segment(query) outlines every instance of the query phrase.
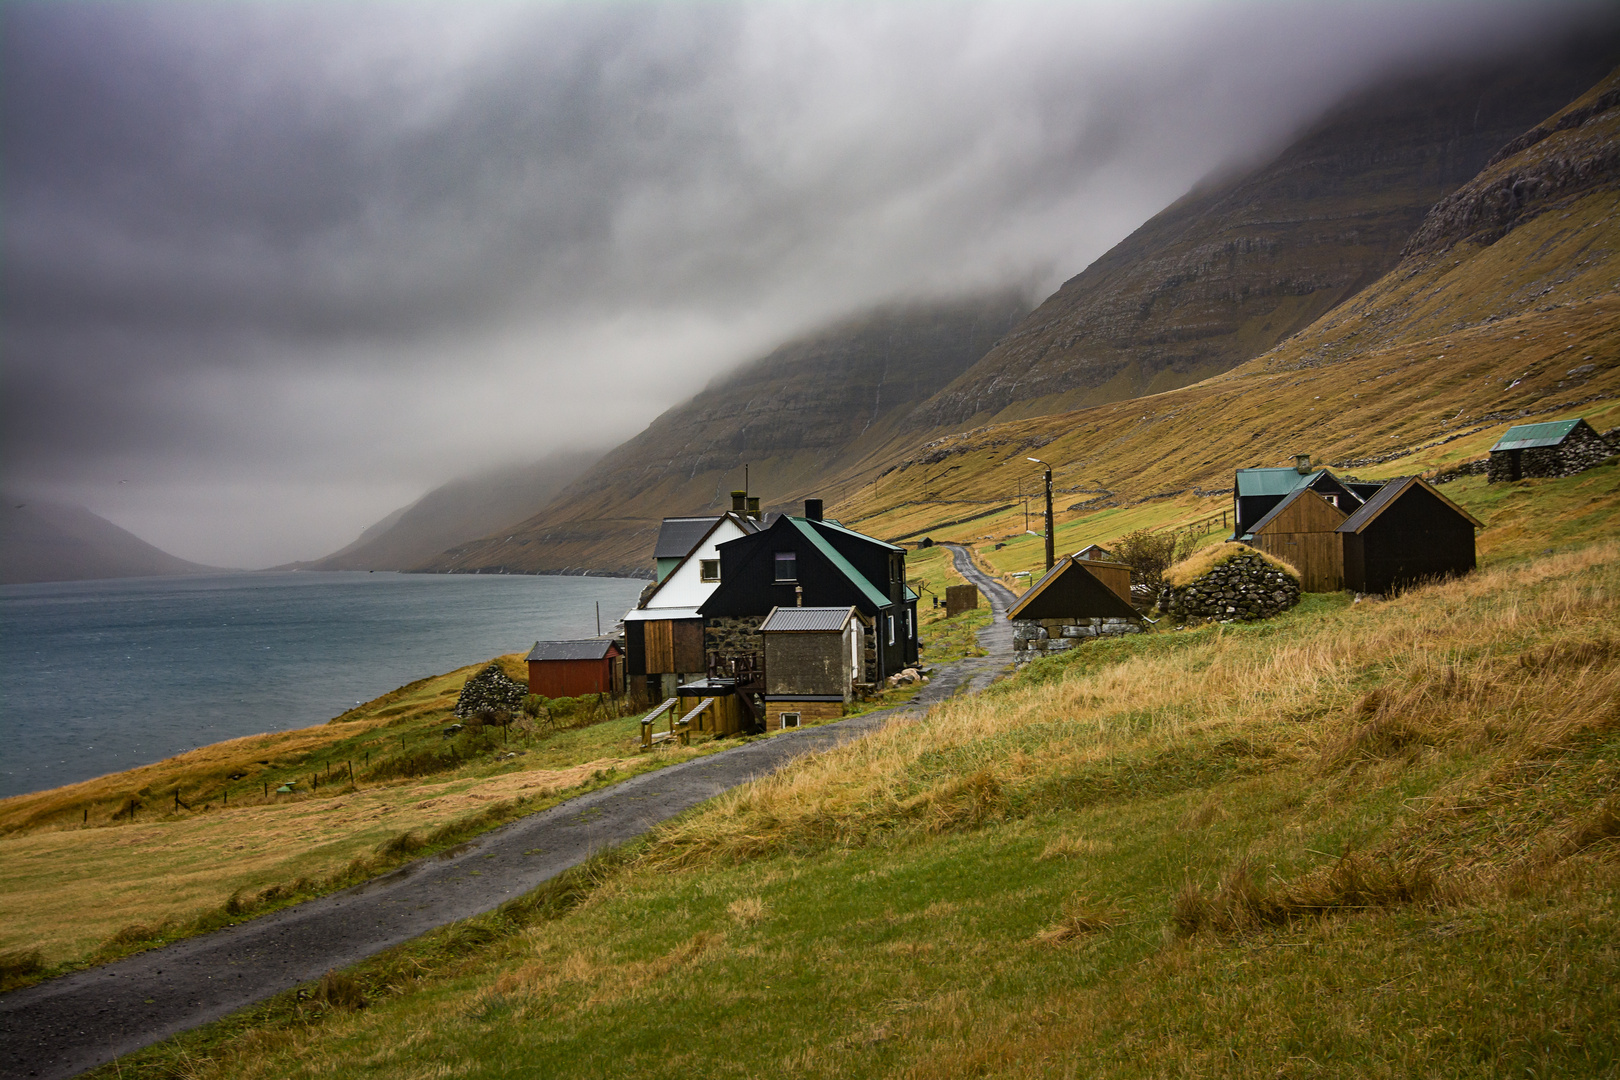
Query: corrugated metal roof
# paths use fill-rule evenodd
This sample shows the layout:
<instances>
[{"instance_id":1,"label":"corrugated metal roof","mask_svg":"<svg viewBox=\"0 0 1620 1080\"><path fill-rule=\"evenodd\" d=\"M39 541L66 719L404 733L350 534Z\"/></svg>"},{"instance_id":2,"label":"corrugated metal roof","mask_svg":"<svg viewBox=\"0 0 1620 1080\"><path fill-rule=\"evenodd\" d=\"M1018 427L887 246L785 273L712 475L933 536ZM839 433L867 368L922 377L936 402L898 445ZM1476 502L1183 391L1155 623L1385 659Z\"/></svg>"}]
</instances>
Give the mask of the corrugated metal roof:
<instances>
[{"instance_id":1,"label":"corrugated metal roof","mask_svg":"<svg viewBox=\"0 0 1620 1080\"><path fill-rule=\"evenodd\" d=\"M789 631L805 631L832 632L841 631L858 610L852 606L839 607L776 607L760 627L760 632Z\"/></svg>"},{"instance_id":2,"label":"corrugated metal roof","mask_svg":"<svg viewBox=\"0 0 1620 1080\"><path fill-rule=\"evenodd\" d=\"M1324 470L1316 470L1302 475L1293 467L1255 468L1237 470L1235 478L1236 495L1243 496L1286 495L1298 488L1306 486Z\"/></svg>"},{"instance_id":3,"label":"corrugated metal roof","mask_svg":"<svg viewBox=\"0 0 1620 1080\"><path fill-rule=\"evenodd\" d=\"M553 661L602 660L616 643L611 639L602 638L584 640L536 642L526 658L531 661Z\"/></svg>"},{"instance_id":4,"label":"corrugated metal roof","mask_svg":"<svg viewBox=\"0 0 1620 1080\"><path fill-rule=\"evenodd\" d=\"M1581 417L1571 420L1518 425L1509 428L1490 451L1496 451L1558 446L1582 421Z\"/></svg>"},{"instance_id":5,"label":"corrugated metal roof","mask_svg":"<svg viewBox=\"0 0 1620 1080\"><path fill-rule=\"evenodd\" d=\"M664 518L655 546L654 558L683 558L699 544L719 519L718 516Z\"/></svg>"}]
</instances>

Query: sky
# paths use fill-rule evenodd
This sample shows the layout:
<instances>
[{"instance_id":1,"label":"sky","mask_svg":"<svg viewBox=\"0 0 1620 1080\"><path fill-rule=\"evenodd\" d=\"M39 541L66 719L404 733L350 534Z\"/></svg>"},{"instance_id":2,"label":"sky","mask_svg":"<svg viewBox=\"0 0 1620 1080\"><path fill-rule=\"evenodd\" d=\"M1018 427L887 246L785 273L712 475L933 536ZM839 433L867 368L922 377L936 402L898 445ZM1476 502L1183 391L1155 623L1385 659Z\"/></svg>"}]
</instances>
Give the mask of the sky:
<instances>
[{"instance_id":1,"label":"sky","mask_svg":"<svg viewBox=\"0 0 1620 1080\"><path fill-rule=\"evenodd\" d=\"M0 411L0 477L9 491L82 504L173 554L217 566L258 567L322 556L443 481L562 448L612 447L721 373L798 335L879 304L1018 286L1035 302L1210 173L1262 160L1340 98L1376 77L1440 56L1482 55L1591 17L1600 4L1406 2L977 3L963 0L558 3L6 2L0 9Z\"/></svg>"}]
</instances>

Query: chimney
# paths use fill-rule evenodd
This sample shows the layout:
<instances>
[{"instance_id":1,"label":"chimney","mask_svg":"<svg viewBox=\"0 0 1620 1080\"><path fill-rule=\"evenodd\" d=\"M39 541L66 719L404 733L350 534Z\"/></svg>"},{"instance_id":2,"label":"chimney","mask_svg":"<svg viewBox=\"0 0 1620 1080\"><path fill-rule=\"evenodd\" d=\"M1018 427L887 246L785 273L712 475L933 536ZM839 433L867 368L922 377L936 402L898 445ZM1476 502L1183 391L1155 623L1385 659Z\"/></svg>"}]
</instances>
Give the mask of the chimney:
<instances>
[{"instance_id":1,"label":"chimney","mask_svg":"<svg viewBox=\"0 0 1620 1080\"><path fill-rule=\"evenodd\" d=\"M746 490L734 490L731 492L732 504L732 512L742 515L747 514L747 494Z\"/></svg>"},{"instance_id":2,"label":"chimney","mask_svg":"<svg viewBox=\"0 0 1620 1080\"><path fill-rule=\"evenodd\" d=\"M1295 454L1296 466L1296 472L1301 475L1307 475L1312 471L1310 454Z\"/></svg>"},{"instance_id":3,"label":"chimney","mask_svg":"<svg viewBox=\"0 0 1620 1080\"><path fill-rule=\"evenodd\" d=\"M757 520L761 520L762 516L760 505L760 497L746 497L747 515Z\"/></svg>"},{"instance_id":4,"label":"chimney","mask_svg":"<svg viewBox=\"0 0 1620 1080\"><path fill-rule=\"evenodd\" d=\"M804 502L804 517L808 520L819 521L823 519L823 500L818 498L814 499L807 498Z\"/></svg>"},{"instance_id":5,"label":"chimney","mask_svg":"<svg viewBox=\"0 0 1620 1080\"><path fill-rule=\"evenodd\" d=\"M801 607L803 606L803 590L802 585L795 585L795 592L796 606Z\"/></svg>"}]
</instances>

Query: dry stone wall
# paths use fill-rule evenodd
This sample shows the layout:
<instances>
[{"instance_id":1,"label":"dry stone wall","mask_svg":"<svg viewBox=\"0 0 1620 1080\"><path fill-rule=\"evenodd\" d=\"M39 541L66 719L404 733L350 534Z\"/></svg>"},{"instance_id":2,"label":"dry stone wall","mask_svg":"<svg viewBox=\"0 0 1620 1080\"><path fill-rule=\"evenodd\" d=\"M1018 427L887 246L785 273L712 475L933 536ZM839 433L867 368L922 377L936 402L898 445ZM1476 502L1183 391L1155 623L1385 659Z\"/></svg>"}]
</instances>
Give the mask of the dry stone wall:
<instances>
[{"instance_id":1,"label":"dry stone wall","mask_svg":"<svg viewBox=\"0 0 1620 1080\"><path fill-rule=\"evenodd\" d=\"M1232 557L1185 586L1165 586L1159 594L1159 610L1177 618L1210 618L1226 621L1268 618L1287 610L1299 602L1300 582L1256 553Z\"/></svg>"},{"instance_id":2,"label":"dry stone wall","mask_svg":"<svg viewBox=\"0 0 1620 1080\"><path fill-rule=\"evenodd\" d=\"M491 663L465 682L454 711L456 716L465 718L486 707L515 713L521 710L528 695L528 687L509 678L497 663Z\"/></svg>"},{"instance_id":3,"label":"dry stone wall","mask_svg":"<svg viewBox=\"0 0 1620 1080\"><path fill-rule=\"evenodd\" d=\"M1576 427L1558 446L1529 448L1520 452L1520 474L1522 478L1557 478L1570 476L1598 465L1618 452L1612 442L1583 425ZM1511 480L1511 451L1497 451L1491 454L1488 469L1488 483Z\"/></svg>"}]
</instances>

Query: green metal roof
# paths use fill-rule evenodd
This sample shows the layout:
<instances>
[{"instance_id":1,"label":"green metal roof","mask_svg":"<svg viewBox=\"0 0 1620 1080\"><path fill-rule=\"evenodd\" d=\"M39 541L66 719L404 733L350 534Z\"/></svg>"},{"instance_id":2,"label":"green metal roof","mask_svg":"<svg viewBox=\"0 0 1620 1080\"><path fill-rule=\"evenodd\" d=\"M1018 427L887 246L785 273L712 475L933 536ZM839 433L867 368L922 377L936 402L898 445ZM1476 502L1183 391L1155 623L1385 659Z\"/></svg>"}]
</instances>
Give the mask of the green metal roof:
<instances>
[{"instance_id":1,"label":"green metal roof","mask_svg":"<svg viewBox=\"0 0 1620 1080\"><path fill-rule=\"evenodd\" d=\"M1255 468L1236 470L1236 495L1244 496L1286 495L1298 488L1306 486L1325 470L1316 470L1302 475L1293 467Z\"/></svg>"},{"instance_id":2,"label":"green metal roof","mask_svg":"<svg viewBox=\"0 0 1620 1080\"><path fill-rule=\"evenodd\" d=\"M904 552L904 548L843 526L834 520L822 519L813 523L822 527L834 530L873 544L883 549L895 552ZM800 518L799 520L808 520Z\"/></svg>"},{"instance_id":3,"label":"green metal roof","mask_svg":"<svg viewBox=\"0 0 1620 1080\"><path fill-rule=\"evenodd\" d=\"M1578 418L1570 420L1511 426L1492 448L1491 452L1554 446L1562 442L1584 420Z\"/></svg>"},{"instance_id":4,"label":"green metal roof","mask_svg":"<svg viewBox=\"0 0 1620 1080\"><path fill-rule=\"evenodd\" d=\"M800 518L790 517L788 521L803 535L856 586L875 608L880 609L891 606L892 602L887 596L877 590L865 576L861 573L822 536L812 524Z\"/></svg>"}]
</instances>

